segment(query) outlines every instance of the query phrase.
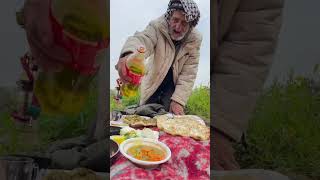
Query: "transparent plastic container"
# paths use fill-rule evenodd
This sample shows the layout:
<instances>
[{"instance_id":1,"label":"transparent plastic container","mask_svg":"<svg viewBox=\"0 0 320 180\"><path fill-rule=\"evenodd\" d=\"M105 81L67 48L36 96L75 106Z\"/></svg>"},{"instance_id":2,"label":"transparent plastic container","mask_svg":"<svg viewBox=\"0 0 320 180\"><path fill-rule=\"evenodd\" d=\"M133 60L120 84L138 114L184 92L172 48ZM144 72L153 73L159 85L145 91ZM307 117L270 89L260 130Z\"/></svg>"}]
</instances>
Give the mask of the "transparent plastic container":
<instances>
[{"instance_id":1,"label":"transparent plastic container","mask_svg":"<svg viewBox=\"0 0 320 180\"><path fill-rule=\"evenodd\" d=\"M126 97L133 97L137 95L139 91L139 89L141 82L143 75L144 77L145 71L145 48L143 47L139 47L136 52L128 57L126 64L126 68L127 74L132 80L132 81L128 83L124 83L121 88L121 94Z\"/></svg>"},{"instance_id":2,"label":"transparent plastic container","mask_svg":"<svg viewBox=\"0 0 320 180\"><path fill-rule=\"evenodd\" d=\"M107 2L102 0L51 0L49 11L49 19L53 33L54 43L67 50L70 55L70 62L65 63L61 63L61 69L57 70L44 69L40 68L35 84L34 92L39 102L41 109L45 114L60 115L77 115L83 111L89 97L90 85L93 79L97 74L101 61L99 61L98 55L102 50L107 48L109 36L109 27Z\"/></svg>"}]
</instances>

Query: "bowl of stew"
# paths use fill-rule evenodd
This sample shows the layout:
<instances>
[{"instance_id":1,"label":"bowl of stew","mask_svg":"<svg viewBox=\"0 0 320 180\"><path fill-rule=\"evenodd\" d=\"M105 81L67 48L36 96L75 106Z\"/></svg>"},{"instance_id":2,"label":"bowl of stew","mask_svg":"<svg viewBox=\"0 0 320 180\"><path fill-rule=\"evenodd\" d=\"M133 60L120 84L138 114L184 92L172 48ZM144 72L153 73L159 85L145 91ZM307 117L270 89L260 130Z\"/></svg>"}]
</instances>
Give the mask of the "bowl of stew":
<instances>
[{"instance_id":1,"label":"bowl of stew","mask_svg":"<svg viewBox=\"0 0 320 180\"><path fill-rule=\"evenodd\" d=\"M136 165L143 168L150 169L155 168L161 164L162 164L168 161L171 157L171 151L169 147L165 144L159 141L153 139L145 138L132 138L126 140L120 144L120 152L128 159Z\"/></svg>"}]
</instances>

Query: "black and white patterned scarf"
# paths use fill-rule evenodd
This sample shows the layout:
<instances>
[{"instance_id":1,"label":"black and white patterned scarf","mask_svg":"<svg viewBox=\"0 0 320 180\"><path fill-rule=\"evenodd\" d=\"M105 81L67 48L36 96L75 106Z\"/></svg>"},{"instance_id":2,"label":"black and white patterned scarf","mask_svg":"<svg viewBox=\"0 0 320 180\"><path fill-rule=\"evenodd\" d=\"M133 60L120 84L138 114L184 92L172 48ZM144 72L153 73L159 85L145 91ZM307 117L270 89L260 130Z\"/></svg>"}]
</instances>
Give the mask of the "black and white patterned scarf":
<instances>
[{"instance_id":1,"label":"black and white patterned scarf","mask_svg":"<svg viewBox=\"0 0 320 180\"><path fill-rule=\"evenodd\" d=\"M171 16L173 11L177 10L181 10L185 12L185 14L187 22L189 22L192 27L195 27L197 24L199 20L200 16L200 12L196 3L192 0L170 0L165 16L167 20L168 21Z\"/></svg>"}]
</instances>

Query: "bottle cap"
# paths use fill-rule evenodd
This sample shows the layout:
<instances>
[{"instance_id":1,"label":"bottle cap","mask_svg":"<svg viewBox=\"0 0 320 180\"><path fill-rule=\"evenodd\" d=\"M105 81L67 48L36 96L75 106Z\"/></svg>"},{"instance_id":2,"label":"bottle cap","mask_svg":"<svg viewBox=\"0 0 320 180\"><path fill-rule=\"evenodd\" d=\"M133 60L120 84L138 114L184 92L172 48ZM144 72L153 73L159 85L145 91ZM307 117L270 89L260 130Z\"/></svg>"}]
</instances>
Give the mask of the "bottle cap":
<instances>
[{"instance_id":1,"label":"bottle cap","mask_svg":"<svg viewBox=\"0 0 320 180\"><path fill-rule=\"evenodd\" d=\"M145 53L145 48L141 46L142 47L140 47L136 50L141 53Z\"/></svg>"}]
</instances>

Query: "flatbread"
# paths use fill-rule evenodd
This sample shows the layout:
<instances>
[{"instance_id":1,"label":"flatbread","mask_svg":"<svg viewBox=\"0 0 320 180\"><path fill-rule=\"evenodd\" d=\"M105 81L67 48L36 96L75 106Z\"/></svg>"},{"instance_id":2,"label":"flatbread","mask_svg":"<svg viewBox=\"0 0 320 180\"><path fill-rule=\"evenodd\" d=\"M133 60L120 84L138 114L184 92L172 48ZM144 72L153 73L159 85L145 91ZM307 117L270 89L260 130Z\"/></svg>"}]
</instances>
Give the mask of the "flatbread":
<instances>
[{"instance_id":1,"label":"flatbread","mask_svg":"<svg viewBox=\"0 0 320 180\"><path fill-rule=\"evenodd\" d=\"M152 118L150 118L148 119L138 115L127 115L123 118L123 122L127 124L132 127L142 127L157 126L157 120Z\"/></svg>"},{"instance_id":2,"label":"flatbread","mask_svg":"<svg viewBox=\"0 0 320 180\"><path fill-rule=\"evenodd\" d=\"M161 130L169 134L174 135L178 135L186 137L190 137L195 139L198 140L208 140L210 136L210 129L205 125L201 123L197 120L189 116L181 116L170 118L169 117L165 115L160 115L162 116L156 116L155 119L157 119L157 127Z\"/></svg>"}]
</instances>

